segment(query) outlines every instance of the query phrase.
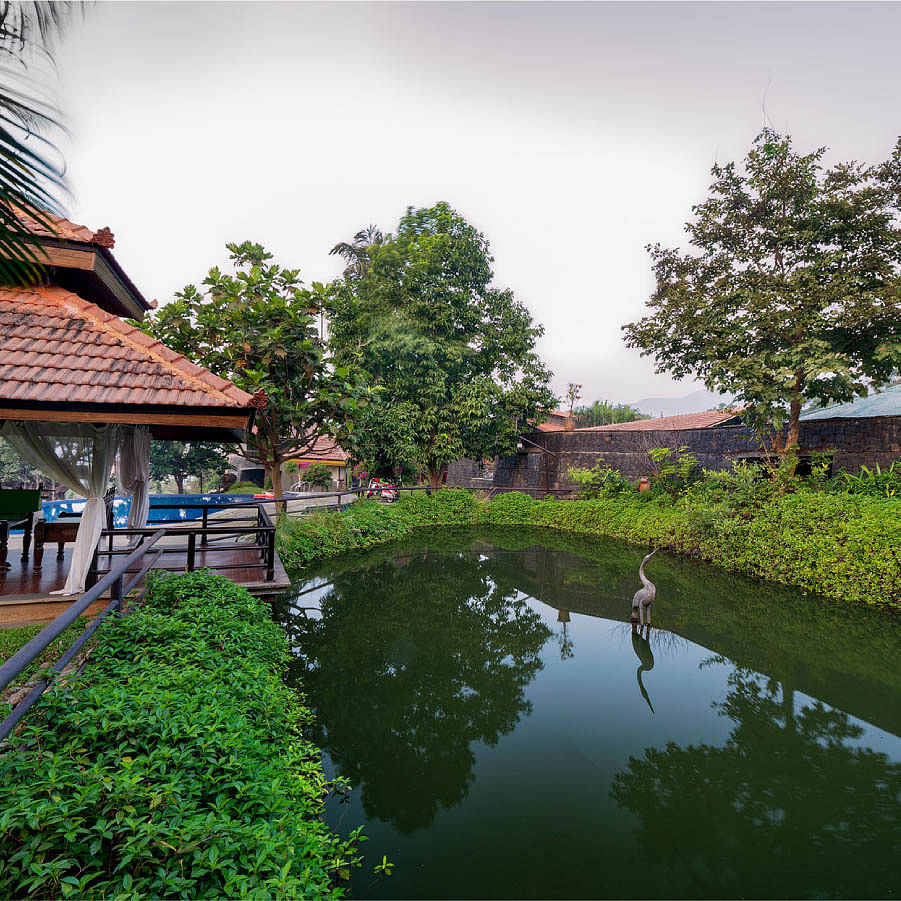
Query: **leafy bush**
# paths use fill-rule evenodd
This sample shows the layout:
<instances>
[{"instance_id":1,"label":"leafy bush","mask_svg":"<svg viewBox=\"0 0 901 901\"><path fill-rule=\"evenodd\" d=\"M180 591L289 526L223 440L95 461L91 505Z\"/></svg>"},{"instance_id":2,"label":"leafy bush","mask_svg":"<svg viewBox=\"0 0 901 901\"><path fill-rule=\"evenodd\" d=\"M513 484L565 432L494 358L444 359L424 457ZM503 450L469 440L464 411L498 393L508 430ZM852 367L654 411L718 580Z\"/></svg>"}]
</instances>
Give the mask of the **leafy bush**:
<instances>
[{"instance_id":1,"label":"leafy bush","mask_svg":"<svg viewBox=\"0 0 901 901\"><path fill-rule=\"evenodd\" d=\"M297 474L297 478L302 481L310 483L315 487L324 490L328 489L332 485L333 479L332 471L329 466L323 463L314 463L307 467L298 470Z\"/></svg>"},{"instance_id":2,"label":"leafy bush","mask_svg":"<svg viewBox=\"0 0 901 901\"><path fill-rule=\"evenodd\" d=\"M232 494L251 494L260 493L263 489L254 483L250 482L237 482L230 486L227 493Z\"/></svg>"},{"instance_id":3,"label":"leafy bush","mask_svg":"<svg viewBox=\"0 0 901 901\"><path fill-rule=\"evenodd\" d=\"M396 540L421 527L479 524L543 527L581 535L605 535L644 545L664 547L712 562L727 570L794 585L840 599L901 606L901 499L828 492L804 482L787 469L770 473L755 464L742 464L732 472L706 473L677 494L625 492L572 501L536 500L520 492L504 492L482 505L468 492L457 490L405 499L389 508L373 502L359 502L340 514L319 514L284 524L279 531L279 551L287 565L306 566L320 558Z\"/></svg>"},{"instance_id":4,"label":"leafy bush","mask_svg":"<svg viewBox=\"0 0 901 901\"><path fill-rule=\"evenodd\" d=\"M580 496L584 499L605 495L613 495L633 491L634 487L619 471L609 466L601 460L592 468L570 468L568 472L569 478L580 487Z\"/></svg>"},{"instance_id":5,"label":"leafy bush","mask_svg":"<svg viewBox=\"0 0 901 901\"><path fill-rule=\"evenodd\" d=\"M317 749L299 736L311 716L280 678L289 656L283 632L270 618L265 605L222 577L204 571L155 579L141 610L106 625L84 676L48 694L29 715L15 743L28 746L0 756L0 891L6 897L102 896L265 897L339 897L332 877L345 874L354 855L351 844L332 835L320 820L325 784Z\"/></svg>"},{"instance_id":6,"label":"leafy bush","mask_svg":"<svg viewBox=\"0 0 901 901\"><path fill-rule=\"evenodd\" d=\"M878 497L890 497L901 498L901 459L892 462L888 468L883 470L877 461L874 470L862 465L860 472L856 474L841 472L833 482L835 486L848 493L868 495Z\"/></svg>"},{"instance_id":7,"label":"leafy bush","mask_svg":"<svg viewBox=\"0 0 901 901\"><path fill-rule=\"evenodd\" d=\"M681 446L676 453L668 448L655 448L647 451L655 466L655 474L651 481L651 489L654 494L665 493L673 497L683 492L690 486L700 480L703 474L698 460L688 446Z\"/></svg>"},{"instance_id":8,"label":"leafy bush","mask_svg":"<svg viewBox=\"0 0 901 901\"><path fill-rule=\"evenodd\" d=\"M279 555L287 568L300 569L320 559L330 558L350 550L360 550L401 538L414 529L428 526L469 525L478 520L482 508L471 492L460 489L441 489L428 496L424 492L404 495L394 504L386 505L376 500L361 500L339 513L313 513L297 518L284 517L279 523L277 535Z\"/></svg>"}]
</instances>

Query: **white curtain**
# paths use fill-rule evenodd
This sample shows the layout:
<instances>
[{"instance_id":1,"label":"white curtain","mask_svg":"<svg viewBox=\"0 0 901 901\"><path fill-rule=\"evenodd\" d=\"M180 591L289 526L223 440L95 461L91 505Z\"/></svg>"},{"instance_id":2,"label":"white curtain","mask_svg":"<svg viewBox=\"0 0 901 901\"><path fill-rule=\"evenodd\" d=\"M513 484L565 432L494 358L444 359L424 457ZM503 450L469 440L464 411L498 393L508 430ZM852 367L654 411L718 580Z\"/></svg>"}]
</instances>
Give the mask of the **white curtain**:
<instances>
[{"instance_id":1,"label":"white curtain","mask_svg":"<svg viewBox=\"0 0 901 901\"><path fill-rule=\"evenodd\" d=\"M22 458L87 501L78 529L69 573L64 588L50 593L68 595L82 593L92 558L106 520L104 496L108 488L118 440L119 426L107 424L102 425L6 421L0 432Z\"/></svg>"},{"instance_id":2,"label":"white curtain","mask_svg":"<svg viewBox=\"0 0 901 901\"><path fill-rule=\"evenodd\" d=\"M128 529L142 528L146 525L149 507L149 475L150 435L149 428L145 426L125 427L121 434L118 471L122 489L132 497L128 521Z\"/></svg>"}]
</instances>

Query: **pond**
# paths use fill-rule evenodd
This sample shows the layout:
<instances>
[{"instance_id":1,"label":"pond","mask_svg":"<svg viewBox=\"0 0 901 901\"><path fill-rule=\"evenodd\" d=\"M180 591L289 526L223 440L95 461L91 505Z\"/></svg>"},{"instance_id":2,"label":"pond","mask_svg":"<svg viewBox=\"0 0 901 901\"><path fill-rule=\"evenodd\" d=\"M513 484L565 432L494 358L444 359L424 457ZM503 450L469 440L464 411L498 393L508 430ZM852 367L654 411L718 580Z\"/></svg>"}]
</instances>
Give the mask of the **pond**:
<instances>
[{"instance_id":1,"label":"pond","mask_svg":"<svg viewBox=\"0 0 901 901\"><path fill-rule=\"evenodd\" d=\"M648 640L633 632L628 619L643 550L605 539L579 540L546 531L437 532L308 572L274 608L296 648L290 677L301 685L318 719L311 736L324 750L327 774L347 780L349 791L328 799L327 822L344 835L363 824L365 866L354 872L349 892L355 898L461 898L896 897L901 884L901 623L895 612L830 603L793 589L744 580L708 566L658 553L646 568L658 591ZM395 865L391 877L372 872L384 855Z\"/></svg>"}]
</instances>

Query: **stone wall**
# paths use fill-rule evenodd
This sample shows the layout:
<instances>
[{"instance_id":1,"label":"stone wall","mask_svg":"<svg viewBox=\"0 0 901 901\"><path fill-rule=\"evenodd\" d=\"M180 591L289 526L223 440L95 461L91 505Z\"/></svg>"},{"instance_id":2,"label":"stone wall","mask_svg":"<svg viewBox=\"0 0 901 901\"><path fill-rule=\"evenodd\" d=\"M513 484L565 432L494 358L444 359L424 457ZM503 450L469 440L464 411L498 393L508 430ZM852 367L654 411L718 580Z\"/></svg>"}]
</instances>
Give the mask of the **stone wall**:
<instances>
[{"instance_id":1,"label":"stone wall","mask_svg":"<svg viewBox=\"0 0 901 901\"><path fill-rule=\"evenodd\" d=\"M493 487L514 488L536 492L575 488L567 474L570 468L590 468L602 459L632 480L650 473L648 450L655 448L688 446L706 469L728 470L736 460L761 458L762 448L746 426L728 426L714 428L670 431L617 430L611 431L563 431L535 433L525 437L546 449L546 454L532 447L496 462ZM800 452L833 451L833 469L857 472L863 464L871 468L877 463L885 467L901 456L901 417L874 417L854 419L813 420L801 423ZM486 481L476 479L478 466L474 461L460 461L449 468L448 484L466 487L485 487Z\"/></svg>"}]
</instances>

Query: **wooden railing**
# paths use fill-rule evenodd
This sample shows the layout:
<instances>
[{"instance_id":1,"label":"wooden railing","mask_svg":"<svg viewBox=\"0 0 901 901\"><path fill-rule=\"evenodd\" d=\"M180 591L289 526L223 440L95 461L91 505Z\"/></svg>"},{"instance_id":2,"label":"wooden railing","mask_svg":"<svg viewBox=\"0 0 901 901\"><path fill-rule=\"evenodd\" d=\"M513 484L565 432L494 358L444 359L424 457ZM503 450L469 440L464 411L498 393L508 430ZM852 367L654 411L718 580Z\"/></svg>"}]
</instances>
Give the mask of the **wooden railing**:
<instances>
[{"instance_id":1,"label":"wooden railing","mask_svg":"<svg viewBox=\"0 0 901 901\"><path fill-rule=\"evenodd\" d=\"M275 558L275 527L264 505L265 499L227 504L218 503L190 502L190 508L203 507L200 523L193 526L194 520L162 526L162 532L167 541L160 549L162 557L178 555L185 558L176 565L161 565L154 568L172 572L193 572L197 567L198 552L204 555L204 565L220 572L239 569L258 569L266 571L262 581L273 581ZM136 544L140 545L159 530L155 525L142 528L104 529L88 577L88 585L112 570L115 558L129 554ZM234 557L237 551L248 549L235 540L252 535L260 560L216 563L208 559L211 554L227 554ZM231 516L220 525L210 525L210 508L216 511L250 508L253 512L246 516ZM184 509L185 504L154 505L153 510ZM115 540L122 537L131 539L127 547L116 547Z\"/></svg>"}]
</instances>

